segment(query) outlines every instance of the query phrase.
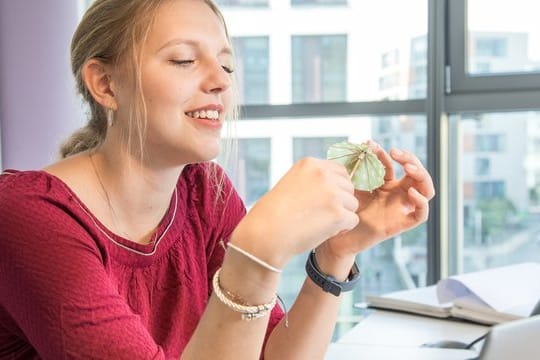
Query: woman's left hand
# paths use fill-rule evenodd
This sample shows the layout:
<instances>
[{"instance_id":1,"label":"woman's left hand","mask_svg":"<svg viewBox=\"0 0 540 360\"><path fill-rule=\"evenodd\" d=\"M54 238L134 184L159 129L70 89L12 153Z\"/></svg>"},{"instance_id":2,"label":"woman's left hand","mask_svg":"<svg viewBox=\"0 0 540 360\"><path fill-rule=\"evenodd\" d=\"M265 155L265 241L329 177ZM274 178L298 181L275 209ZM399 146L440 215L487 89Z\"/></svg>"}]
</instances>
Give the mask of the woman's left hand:
<instances>
[{"instance_id":1,"label":"woman's left hand","mask_svg":"<svg viewBox=\"0 0 540 360\"><path fill-rule=\"evenodd\" d=\"M369 142L370 147L385 167L384 185L370 192L356 190L355 194L360 203L357 212L359 219L359 224L353 229L335 236L329 239L321 245L335 257L339 258L352 256L382 241L414 227L426 221L428 217L429 209L428 201L436 194L431 177L418 158L410 152L394 149L388 155L377 143ZM399 163L404 171L404 176L397 180L392 165L392 159Z\"/></svg>"}]
</instances>

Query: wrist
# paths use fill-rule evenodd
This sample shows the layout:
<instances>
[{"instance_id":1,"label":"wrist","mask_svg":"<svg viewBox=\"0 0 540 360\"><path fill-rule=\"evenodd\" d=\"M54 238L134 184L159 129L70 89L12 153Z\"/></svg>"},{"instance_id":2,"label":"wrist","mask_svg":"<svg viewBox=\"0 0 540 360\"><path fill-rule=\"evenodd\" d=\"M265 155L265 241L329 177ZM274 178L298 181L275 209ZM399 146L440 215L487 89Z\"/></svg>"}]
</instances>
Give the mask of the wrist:
<instances>
[{"instance_id":1,"label":"wrist","mask_svg":"<svg viewBox=\"0 0 540 360\"><path fill-rule=\"evenodd\" d=\"M353 264L346 279L343 281L338 280L333 276L322 272L317 263L316 257L315 256L316 252L314 249L309 255L306 264L306 271L312 282L324 291L333 295L339 297L342 292L352 291L357 285L360 279L360 272L355 262Z\"/></svg>"},{"instance_id":2,"label":"wrist","mask_svg":"<svg viewBox=\"0 0 540 360\"><path fill-rule=\"evenodd\" d=\"M324 273L332 276L339 281L344 281L348 276L352 267L355 262L355 254L337 254L333 251L331 249L328 242L324 242L315 249L315 256L319 269Z\"/></svg>"},{"instance_id":3,"label":"wrist","mask_svg":"<svg viewBox=\"0 0 540 360\"><path fill-rule=\"evenodd\" d=\"M280 274L270 271L256 263L242 254L230 249L226 251L223 264L221 268L220 281L224 288L244 299L247 303L256 304L265 303L276 294L280 279Z\"/></svg>"},{"instance_id":4,"label":"wrist","mask_svg":"<svg viewBox=\"0 0 540 360\"><path fill-rule=\"evenodd\" d=\"M229 242L267 264L272 268L282 270L286 265L290 258L290 256L282 251L280 246L276 246L275 242L268 238L268 234L264 233L260 230L265 227L254 227L249 224L247 225L241 222L234 231Z\"/></svg>"}]
</instances>

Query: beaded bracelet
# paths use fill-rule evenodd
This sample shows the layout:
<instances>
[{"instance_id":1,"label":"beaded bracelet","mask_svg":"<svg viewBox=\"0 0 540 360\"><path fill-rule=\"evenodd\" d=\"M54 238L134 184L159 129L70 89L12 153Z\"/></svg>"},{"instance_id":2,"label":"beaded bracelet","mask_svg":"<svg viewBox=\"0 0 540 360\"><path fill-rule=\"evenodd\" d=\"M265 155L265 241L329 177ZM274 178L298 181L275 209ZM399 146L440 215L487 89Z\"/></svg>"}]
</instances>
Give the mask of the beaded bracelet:
<instances>
[{"instance_id":1,"label":"beaded bracelet","mask_svg":"<svg viewBox=\"0 0 540 360\"><path fill-rule=\"evenodd\" d=\"M229 308L234 311L241 313L242 320L250 321L250 320L259 318L263 317L269 313L274 307L277 300L277 296L274 296L271 301L265 304L257 305L251 305L239 303L227 297L224 292L220 285L219 276L221 269L220 267L214 275L213 280L213 290L216 295L221 302Z\"/></svg>"}]
</instances>

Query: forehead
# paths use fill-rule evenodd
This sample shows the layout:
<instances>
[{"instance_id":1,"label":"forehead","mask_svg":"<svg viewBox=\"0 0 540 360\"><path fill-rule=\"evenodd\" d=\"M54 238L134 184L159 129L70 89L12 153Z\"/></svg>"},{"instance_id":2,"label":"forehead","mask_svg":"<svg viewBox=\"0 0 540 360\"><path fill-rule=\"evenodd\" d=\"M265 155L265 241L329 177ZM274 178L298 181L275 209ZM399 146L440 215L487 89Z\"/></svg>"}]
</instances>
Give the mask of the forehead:
<instances>
[{"instance_id":1,"label":"forehead","mask_svg":"<svg viewBox=\"0 0 540 360\"><path fill-rule=\"evenodd\" d=\"M222 49L224 47L228 47L228 41L224 25L216 13L202 0L170 0L164 2L157 10L153 24L148 34L147 43L148 47L157 50L178 39L198 44L205 47Z\"/></svg>"}]
</instances>

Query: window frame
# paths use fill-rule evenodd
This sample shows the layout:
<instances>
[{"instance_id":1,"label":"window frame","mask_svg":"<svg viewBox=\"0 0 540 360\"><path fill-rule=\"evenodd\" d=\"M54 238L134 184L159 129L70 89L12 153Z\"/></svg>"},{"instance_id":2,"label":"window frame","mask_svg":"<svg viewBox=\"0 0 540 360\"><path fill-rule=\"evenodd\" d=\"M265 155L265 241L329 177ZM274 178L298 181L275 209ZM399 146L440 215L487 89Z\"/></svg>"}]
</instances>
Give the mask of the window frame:
<instances>
[{"instance_id":1,"label":"window frame","mask_svg":"<svg viewBox=\"0 0 540 360\"><path fill-rule=\"evenodd\" d=\"M514 90L521 91L538 89L540 82L540 72L523 72L507 74L476 75L472 76L467 73L468 46L467 15L467 0L455 0L453 1L448 1L449 31L449 54L450 78L448 82L448 90L451 92L463 93L468 92L495 91L510 91Z\"/></svg>"},{"instance_id":2,"label":"window frame","mask_svg":"<svg viewBox=\"0 0 540 360\"><path fill-rule=\"evenodd\" d=\"M427 222L427 284L434 284L441 278L461 271L460 257L463 240L460 221L463 210L459 195L462 191L458 182L460 154L449 156L451 149L456 149L459 141L449 136L456 128L457 124L449 119L449 114L534 110L540 110L540 74L526 73L503 75L468 76L465 72L466 26L466 16L467 0L428 0L427 61L427 86L425 99L390 101L345 102L272 105L245 105L241 107L242 118L256 119L260 118L348 116L389 116L399 114L424 114L427 118L427 168L433 179L437 194L430 203L430 216Z\"/></svg>"}]
</instances>

